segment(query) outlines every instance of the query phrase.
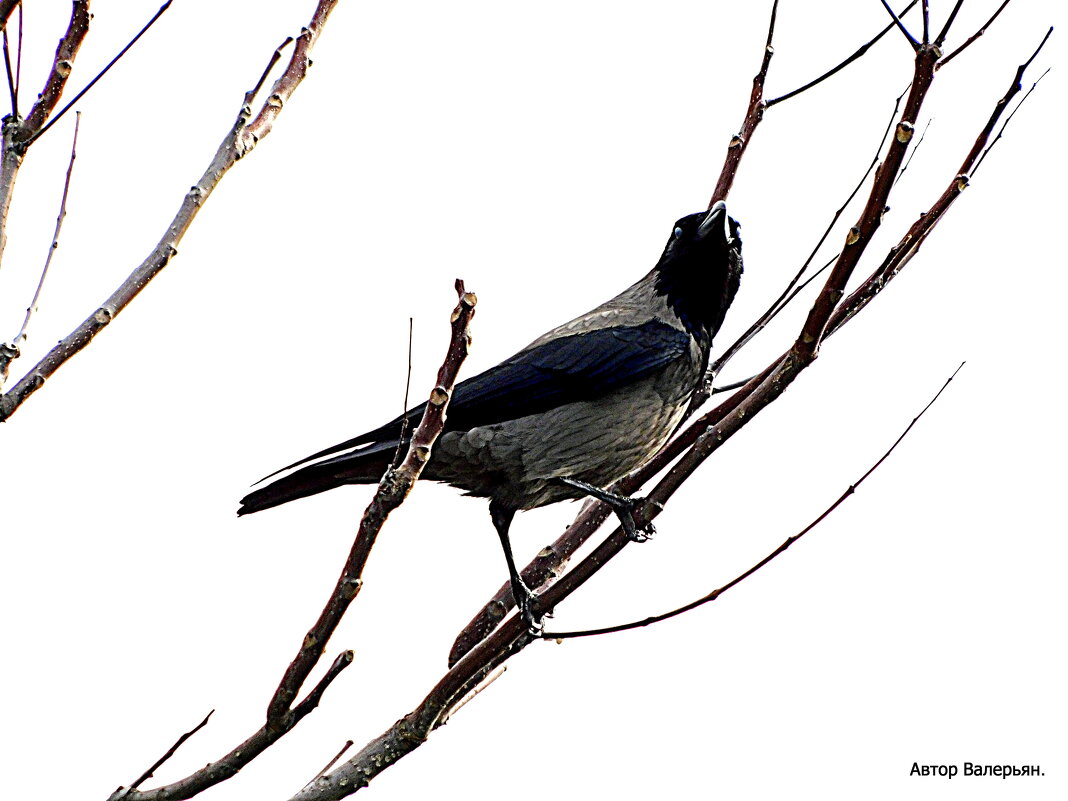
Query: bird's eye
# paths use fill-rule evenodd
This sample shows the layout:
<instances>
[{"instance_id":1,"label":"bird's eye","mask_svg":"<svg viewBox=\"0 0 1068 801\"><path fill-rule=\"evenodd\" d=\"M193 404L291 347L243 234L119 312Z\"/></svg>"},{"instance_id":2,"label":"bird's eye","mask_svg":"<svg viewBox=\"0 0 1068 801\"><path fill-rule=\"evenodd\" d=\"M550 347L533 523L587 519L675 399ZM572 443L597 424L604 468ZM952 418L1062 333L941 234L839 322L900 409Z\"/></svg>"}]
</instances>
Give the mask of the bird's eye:
<instances>
[{"instance_id":1,"label":"bird's eye","mask_svg":"<svg viewBox=\"0 0 1068 801\"><path fill-rule=\"evenodd\" d=\"M676 227L674 230L674 235L676 239L680 239L681 238L683 233L683 229L680 227Z\"/></svg>"}]
</instances>

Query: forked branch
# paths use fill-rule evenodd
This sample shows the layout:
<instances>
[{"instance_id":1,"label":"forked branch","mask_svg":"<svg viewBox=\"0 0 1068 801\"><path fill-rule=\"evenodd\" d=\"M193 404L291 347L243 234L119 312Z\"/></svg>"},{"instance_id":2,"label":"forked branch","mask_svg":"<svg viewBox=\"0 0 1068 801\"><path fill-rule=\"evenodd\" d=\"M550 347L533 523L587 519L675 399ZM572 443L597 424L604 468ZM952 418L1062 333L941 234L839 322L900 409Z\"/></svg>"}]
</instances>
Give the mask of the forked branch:
<instances>
[{"instance_id":1,"label":"forked branch","mask_svg":"<svg viewBox=\"0 0 1068 801\"><path fill-rule=\"evenodd\" d=\"M97 334L110 324L169 263L177 253L177 247L203 205L233 164L250 152L258 141L269 132L282 107L276 97L288 97L307 73L308 56L337 0L319 0L311 21L301 34L291 59L271 96L265 102L252 122L254 92L246 93L239 113L201 178L185 196L178 211L154 249L104 303L42 359L5 394L0 397L0 422L6 420L66 362L90 343ZM280 95L278 84L285 85Z\"/></svg>"}]
</instances>

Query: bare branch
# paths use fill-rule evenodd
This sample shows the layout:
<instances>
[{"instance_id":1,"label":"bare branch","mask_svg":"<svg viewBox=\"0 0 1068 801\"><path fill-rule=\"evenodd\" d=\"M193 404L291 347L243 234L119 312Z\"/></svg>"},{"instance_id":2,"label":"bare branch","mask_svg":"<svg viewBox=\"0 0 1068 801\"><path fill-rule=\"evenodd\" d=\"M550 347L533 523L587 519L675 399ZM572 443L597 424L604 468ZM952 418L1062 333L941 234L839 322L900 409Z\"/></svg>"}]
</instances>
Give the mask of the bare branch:
<instances>
[{"instance_id":1,"label":"bare branch","mask_svg":"<svg viewBox=\"0 0 1068 801\"><path fill-rule=\"evenodd\" d=\"M316 775L309 784L309 785L315 782L320 777L329 771L354 744L354 740L348 740L339 751Z\"/></svg>"},{"instance_id":2,"label":"bare branch","mask_svg":"<svg viewBox=\"0 0 1068 801\"><path fill-rule=\"evenodd\" d=\"M987 155L1001 138L1012 119L1026 101L1031 94L1037 87L1040 81L1049 73L1050 69L1048 67L1035 81L1005 120L995 137L986 147L970 172L974 176L985 159Z\"/></svg>"},{"instance_id":3,"label":"bare branch","mask_svg":"<svg viewBox=\"0 0 1068 801\"><path fill-rule=\"evenodd\" d=\"M884 7L893 20L895 24L916 51L920 48L920 43L911 34L904 25L898 16L890 6L887 0L881 0Z\"/></svg>"},{"instance_id":4,"label":"bare branch","mask_svg":"<svg viewBox=\"0 0 1068 801\"><path fill-rule=\"evenodd\" d=\"M215 711L213 708L200 723L191 730L181 735L175 743L169 748L167 752L149 768L136 780L131 785L131 789L136 789L144 782L153 776L155 771L174 755L181 746L186 741L207 725Z\"/></svg>"},{"instance_id":5,"label":"bare branch","mask_svg":"<svg viewBox=\"0 0 1068 801\"><path fill-rule=\"evenodd\" d=\"M252 90L248 93L248 97L246 102L251 103L254 98L258 94L270 73L281 57L283 50L295 40L292 36L287 36L285 40L277 47L259 79Z\"/></svg>"},{"instance_id":6,"label":"bare branch","mask_svg":"<svg viewBox=\"0 0 1068 801\"><path fill-rule=\"evenodd\" d=\"M239 144L243 155L255 147L256 143L268 135L276 118L297 87L304 78L311 63L309 55L330 13L339 0L321 0L308 26L302 30L297 39L290 62L282 76L275 82L270 95L256 116L244 130Z\"/></svg>"},{"instance_id":7,"label":"bare branch","mask_svg":"<svg viewBox=\"0 0 1068 801\"><path fill-rule=\"evenodd\" d=\"M778 4L778 0L774 0L770 17L767 38L761 65L754 79L749 103L740 132L732 137L729 144L725 160L708 206L709 210L718 200L724 200L729 193L742 158L755 131L762 120L765 106L763 98L763 88L774 52L773 39Z\"/></svg>"},{"instance_id":8,"label":"bare branch","mask_svg":"<svg viewBox=\"0 0 1068 801\"><path fill-rule=\"evenodd\" d=\"M23 39L24 15L24 8L20 1L19 6L19 21L16 62L15 75L15 96L18 97L21 81L21 66Z\"/></svg>"},{"instance_id":9,"label":"bare branch","mask_svg":"<svg viewBox=\"0 0 1068 801\"><path fill-rule=\"evenodd\" d=\"M876 36L860 47L851 55L837 65L815 79L800 87L776 98L766 101L765 105L766 109L792 98L808 90L834 75L867 53L867 51L896 26L891 22L879 32ZM914 7L919 0L911 0L908 6L907 5L900 16L904 16Z\"/></svg>"},{"instance_id":10,"label":"bare branch","mask_svg":"<svg viewBox=\"0 0 1068 801\"><path fill-rule=\"evenodd\" d=\"M21 0L0 0L0 29L6 30L7 24L16 7L21 6Z\"/></svg>"},{"instance_id":11,"label":"bare branch","mask_svg":"<svg viewBox=\"0 0 1068 801\"><path fill-rule=\"evenodd\" d=\"M986 124L976 139L960 168L943 193L930 209L919 217L879 266L835 311L828 323L828 335L832 334L866 305L885 287L886 283L899 273L916 252L955 200L970 183L970 174L975 170L994 129L1013 98L1022 88L1021 82L1025 70L1034 60L1047 42L1052 32L1051 27L1028 60L1019 66L1011 84L1005 94L996 104Z\"/></svg>"},{"instance_id":12,"label":"bare branch","mask_svg":"<svg viewBox=\"0 0 1068 801\"><path fill-rule=\"evenodd\" d=\"M892 186L908 148L920 110L934 78L934 69L938 56L938 50L929 46L917 49L911 91L884 160L876 172L872 188L859 220L846 237L845 246L826 283L812 308L794 347L795 353L804 360L815 358L829 318L843 295L846 284L880 224Z\"/></svg>"},{"instance_id":13,"label":"bare branch","mask_svg":"<svg viewBox=\"0 0 1068 801\"><path fill-rule=\"evenodd\" d=\"M170 261L177 253L177 246L206 200L233 164L249 152L245 133L252 113L250 91L235 121L200 180L186 195L177 213L152 252L96 311L61 341L5 395L0 396L0 423L7 419L67 361L91 342L93 338L111 322ZM11 192L4 193L6 178L12 181L22 157L17 158L13 168L9 171L9 162L18 155L6 148L8 133L5 128L5 148L3 165L0 171L0 228L6 214ZM307 54L316 37L302 36L297 49L302 49L304 61L291 62L283 78L291 93L305 74ZM320 0L312 18L318 32L321 28L337 0ZM272 120L281 111L278 107L269 115ZM260 116L272 102L269 97ZM261 136L270 131L268 127L263 129Z\"/></svg>"},{"instance_id":14,"label":"bare branch","mask_svg":"<svg viewBox=\"0 0 1068 801\"><path fill-rule=\"evenodd\" d=\"M38 130L28 124L26 132L30 134L20 145L24 150L45 133L97 83L133 46L154 24L170 6L173 0L167 0L156 13L113 59L81 90L57 113L45 124Z\"/></svg>"},{"instance_id":15,"label":"bare branch","mask_svg":"<svg viewBox=\"0 0 1068 801\"><path fill-rule=\"evenodd\" d=\"M894 181L895 186L899 182L907 170L912 160L917 153L924 140L926 133L933 121L933 118L927 121L919 139L908 155L908 157Z\"/></svg>"},{"instance_id":16,"label":"bare branch","mask_svg":"<svg viewBox=\"0 0 1068 801\"><path fill-rule=\"evenodd\" d=\"M409 332L407 354L407 370L403 405L401 413L401 425L397 448L392 465L394 470L400 465L403 455L403 444L407 438L409 423L409 418L405 413L409 408L409 395L412 371L412 356L414 323L413 318L409 316Z\"/></svg>"},{"instance_id":17,"label":"bare branch","mask_svg":"<svg viewBox=\"0 0 1068 801\"><path fill-rule=\"evenodd\" d=\"M387 470L374 496L364 512L352 548L334 589L315 624L307 634L296 656L287 669L268 707L268 725L285 718L293 701L349 606L362 588L362 573L378 534L390 513L404 501L428 460L434 443L443 429L448 405L459 368L467 354L470 342L469 324L474 313L477 300L474 294L466 292L462 281L456 280L459 302L452 315L452 336L446 357L438 372L436 385L432 392L421 422L414 433L404 461L399 468Z\"/></svg>"},{"instance_id":18,"label":"bare branch","mask_svg":"<svg viewBox=\"0 0 1068 801\"><path fill-rule=\"evenodd\" d=\"M567 632L545 632L542 636L546 639L567 639L619 632L643 627L672 618L716 600L725 592L737 585L772 561L797 541L827 518L859 488L868 477L878 469L905 438L916 424L935 403L964 366L962 362L933 397L912 420L884 454L858 479L815 519L798 533L788 538L776 549L747 570L730 581L699 599L666 613L651 616L639 621L590 630Z\"/></svg>"},{"instance_id":19,"label":"bare branch","mask_svg":"<svg viewBox=\"0 0 1068 801\"><path fill-rule=\"evenodd\" d=\"M15 79L10 57L8 32L5 25L2 33L5 68L11 104L11 115L17 119L19 117L18 108L17 94L15 86Z\"/></svg>"},{"instance_id":20,"label":"bare branch","mask_svg":"<svg viewBox=\"0 0 1068 801\"><path fill-rule=\"evenodd\" d=\"M73 69L73 62L87 34L91 17L89 10L89 0L73 0L71 17L67 30L59 43L51 70L38 100L33 106L18 135L16 144L23 154L28 143L49 118L59 101Z\"/></svg>"},{"instance_id":21,"label":"bare branch","mask_svg":"<svg viewBox=\"0 0 1068 801\"><path fill-rule=\"evenodd\" d=\"M1011 0L1004 0L991 17L971 36L959 47L941 60L935 69L940 69L971 45L975 41L985 34L990 25L994 22ZM940 39L944 40L944 36L948 33L949 22L947 22L946 29L939 35Z\"/></svg>"},{"instance_id":22,"label":"bare branch","mask_svg":"<svg viewBox=\"0 0 1068 801\"><path fill-rule=\"evenodd\" d=\"M691 423L643 466L616 484L613 491L626 495L634 493L647 481L678 460L668 474L648 496L648 503L637 513L635 523L640 526L652 520L681 483L710 455L756 414L783 393L797 375L811 363L812 354L799 354L796 342L795 347L774 361L736 393ZM897 274L948 208L949 202L968 184L958 176L927 213L923 214L875 272L845 301L835 308L826 326L826 336L830 336L861 309ZM627 544L626 536L618 528L597 549L546 592L543 602L550 609L588 579ZM455 662L475 644L508 611L499 594L468 626L454 644L450 658ZM592 532L609 514L599 502L585 507L576 520L553 545L553 550L573 552ZM921 51L917 56L917 71L924 70L920 84L933 80L931 51ZM897 167L887 170L888 158L880 168L873 191L889 192L889 178L896 174ZM996 120L1014 92L1010 90L1009 95L997 103L991 120L977 139L977 146L986 141ZM905 114L919 111L915 80ZM892 149L908 143L900 122ZM1013 85L1018 90L1021 72L1033 58L1019 69ZM881 211L887 197L875 196L877 207ZM531 584L545 582L545 575Z\"/></svg>"},{"instance_id":23,"label":"bare branch","mask_svg":"<svg viewBox=\"0 0 1068 801\"><path fill-rule=\"evenodd\" d=\"M35 293L27 310L20 330L6 350L0 350L0 388L7 377L10 361L19 356L21 343L27 338L27 329L33 314L37 311L40 297L49 269L54 254L58 248L61 229L66 213L66 207L72 172L76 155L77 142L80 124L80 112L77 112L69 162L64 181L59 212L57 218L55 230ZM12 353L11 358L5 358L6 353Z\"/></svg>"},{"instance_id":24,"label":"bare branch","mask_svg":"<svg viewBox=\"0 0 1068 801\"><path fill-rule=\"evenodd\" d=\"M893 128L904 92L896 98L889 122L878 143L874 157L852 191L840 207L836 210L821 236L805 261L780 295L754 323L711 364L706 373L705 386L694 397L689 413L691 414L706 402L710 394L711 383L733 357L775 318L798 294L795 289L846 209L859 192L878 163L880 154L885 146L886 140Z\"/></svg>"},{"instance_id":25,"label":"bare branch","mask_svg":"<svg viewBox=\"0 0 1068 801\"><path fill-rule=\"evenodd\" d=\"M277 721L270 728L266 725L219 760L172 784L152 790L143 791L132 788L119 787L107 801L176 801L193 797L203 791L232 777L294 727L317 706L328 686L352 663L353 655L351 651L345 651L337 657L331 667L305 701L289 712L283 720Z\"/></svg>"},{"instance_id":26,"label":"bare branch","mask_svg":"<svg viewBox=\"0 0 1068 801\"><path fill-rule=\"evenodd\" d=\"M14 116L4 117L0 147L0 259L6 246L7 232L7 221L17 176L25 154L25 139L42 125L59 100L71 71L74 59L87 33L89 22L88 0L74 0L71 18L66 32L59 43L50 73L44 88L27 119L23 121ZM0 422L4 416L0 407Z\"/></svg>"},{"instance_id":27,"label":"bare branch","mask_svg":"<svg viewBox=\"0 0 1068 801\"><path fill-rule=\"evenodd\" d=\"M957 0L943 27L934 40L934 45L941 49L952 25L959 11L963 4L964 0Z\"/></svg>"}]
</instances>

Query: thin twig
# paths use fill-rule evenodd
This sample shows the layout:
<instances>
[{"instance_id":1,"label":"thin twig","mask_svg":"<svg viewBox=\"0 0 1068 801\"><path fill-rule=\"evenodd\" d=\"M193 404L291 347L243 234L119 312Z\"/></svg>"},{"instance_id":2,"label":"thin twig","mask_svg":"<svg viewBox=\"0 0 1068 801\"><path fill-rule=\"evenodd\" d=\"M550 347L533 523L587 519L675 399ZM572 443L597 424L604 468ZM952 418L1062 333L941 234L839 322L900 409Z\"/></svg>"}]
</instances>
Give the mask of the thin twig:
<instances>
[{"instance_id":1,"label":"thin twig","mask_svg":"<svg viewBox=\"0 0 1068 801\"><path fill-rule=\"evenodd\" d=\"M15 96L18 97L21 81L21 63L23 40L24 7L19 0L19 20L15 77Z\"/></svg>"},{"instance_id":2,"label":"thin twig","mask_svg":"<svg viewBox=\"0 0 1068 801\"><path fill-rule=\"evenodd\" d=\"M130 786L131 789L136 789L144 782L153 776L155 771L161 767L165 762L169 760L186 741L207 725L215 710L213 709L206 715L204 719L191 730L181 735L175 743L150 767L137 779Z\"/></svg>"},{"instance_id":3,"label":"thin twig","mask_svg":"<svg viewBox=\"0 0 1068 801\"><path fill-rule=\"evenodd\" d=\"M923 31L922 36L922 44L926 46L930 44L930 15L929 0L923 0L922 5L922 27Z\"/></svg>"},{"instance_id":4,"label":"thin twig","mask_svg":"<svg viewBox=\"0 0 1068 801\"><path fill-rule=\"evenodd\" d=\"M465 706L504 675L507 670L507 665L501 665L461 700L452 707L448 712L443 722L447 722Z\"/></svg>"},{"instance_id":5,"label":"thin twig","mask_svg":"<svg viewBox=\"0 0 1068 801\"><path fill-rule=\"evenodd\" d=\"M167 0L154 15L142 28L103 69L56 114L52 116L50 120L21 143L24 150L45 133L97 83L132 47L154 24L169 8L173 0Z\"/></svg>"},{"instance_id":6,"label":"thin twig","mask_svg":"<svg viewBox=\"0 0 1068 801\"><path fill-rule=\"evenodd\" d=\"M6 73L11 105L11 114L15 119L19 118L17 96L15 85L15 79L10 58L8 33L5 25L2 33L3 41L3 48Z\"/></svg>"},{"instance_id":7,"label":"thin twig","mask_svg":"<svg viewBox=\"0 0 1068 801\"><path fill-rule=\"evenodd\" d=\"M971 175L974 176L988 154L995 145L1002 137L1007 127L1015 115L1020 109L1023 104L1037 87L1039 82L1049 73L1050 68L1047 68L1035 81L1009 114L1001 126L997 134L987 147L983 151L971 171Z\"/></svg>"},{"instance_id":8,"label":"thin twig","mask_svg":"<svg viewBox=\"0 0 1068 801\"><path fill-rule=\"evenodd\" d=\"M401 412L401 425L397 448L391 468L395 469L399 466L404 455L403 449L409 427L409 418L406 413L409 408L409 396L412 372L413 332L413 318L409 316L409 332L407 354L407 371L403 404Z\"/></svg>"},{"instance_id":9,"label":"thin twig","mask_svg":"<svg viewBox=\"0 0 1068 801\"><path fill-rule=\"evenodd\" d=\"M748 378L726 384L718 385L713 386L709 393L713 395L734 390L744 386L752 380L752 375Z\"/></svg>"},{"instance_id":10,"label":"thin twig","mask_svg":"<svg viewBox=\"0 0 1068 801\"><path fill-rule=\"evenodd\" d=\"M933 45L941 49L948 34L950 29L959 11L963 4L964 0L957 0L946 21L943 27L935 39Z\"/></svg>"},{"instance_id":11,"label":"thin twig","mask_svg":"<svg viewBox=\"0 0 1068 801\"><path fill-rule=\"evenodd\" d=\"M315 777L305 785L305 789L309 788L317 780L331 769L354 744L354 740L348 740L341 748L337 754L318 772Z\"/></svg>"},{"instance_id":12,"label":"thin twig","mask_svg":"<svg viewBox=\"0 0 1068 801\"><path fill-rule=\"evenodd\" d=\"M902 21L890 6L887 0L881 0L884 7L893 20L894 23L899 29L912 46L914 50L918 50L921 44L911 34L904 25Z\"/></svg>"},{"instance_id":13,"label":"thin twig","mask_svg":"<svg viewBox=\"0 0 1068 801\"><path fill-rule=\"evenodd\" d=\"M1001 13L1011 0L1004 0L991 17L971 36L959 47L948 55L941 59L936 69L940 69L946 65L967 48L975 41L985 34L986 31ZM949 23L947 22L947 29L939 36L944 38L944 34L948 33L948 29Z\"/></svg>"},{"instance_id":14,"label":"thin twig","mask_svg":"<svg viewBox=\"0 0 1068 801\"><path fill-rule=\"evenodd\" d=\"M35 293L27 309L21 328L11 343L0 348L0 389L8 376L10 363L20 355L22 342L27 338L27 330L31 319L38 309L39 301L53 256L58 248L61 229L66 213L66 207L72 172L76 155L77 142L80 124L80 111L76 116L76 120L71 149L71 153L61 196L61 202L54 233Z\"/></svg>"},{"instance_id":15,"label":"thin twig","mask_svg":"<svg viewBox=\"0 0 1068 801\"><path fill-rule=\"evenodd\" d=\"M776 549L747 570L724 585L696 600L669 612L654 615L638 621L595 629L569 632L544 632L542 636L550 640L570 639L625 631L643 627L672 618L716 600L724 593L748 578L784 552L794 543L826 519L859 488L867 478L879 468L910 432L916 424L939 398L966 363L962 362L945 382L934 396L912 420L882 456L859 478L846 489L830 506L798 533L788 538Z\"/></svg>"},{"instance_id":16,"label":"thin twig","mask_svg":"<svg viewBox=\"0 0 1068 801\"><path fill-rule=\"evenodd\" d=\"M5 394L0 397L0 422L6 420L66 362L90 343L94 337L125 309L148 283L165 268L177 253L177 247L205 201L236 161L247 155L255 144L270 128L264 129L260 137L250 143L245 135L252 110L250 105L252 92L247 92L237 117L201 178L185 196L178 211L155 248L102 305L61 341ZM308 55L337 0L319 0L311 21L301 34L297 48L283 76L291 94L306 73ZM10 201L10 194L4 194L5 180L12 176L7 174L9 153L5 153L0 183L0 226L7 212L2 203ZM272 103L269 97L263 108Z\"/></svg>"},{"instance_id":17,"label":"thin twig","mask_svg":"<svg viewBox=\"0 0 1068 801\"><path fill-rule=\"evenodd\" d=\"M866 52L896 26L892 22L886 26L873 38L861 46L851 55L837 65L813 80L796 89L765 102L766 109L792 98L808 90L834 75L867 53ZM905 16L920 0L912 0L902 12L901 16Z\"/></svg>"},{"instance_id":18,"label":"thin twig","mask_svg":"<svg viewBox=\"0 0 1068 801\"><path fill-rule=\"evenodd\" d=\"M60 208L57 217L54 233L36 290L30 305L27 309L21 329L13 341L16 346L26 339L28 325L33 314L37 311L40 297L53 256L58 248L62 225L66 215L66 207L73 168L76 157L77 142L80 126L80 112L77 112L68 167L65 176L61 198Z\"/></svg>"},{"instance_id":19,"label":"thin twig","mask_svg":"<svg viewBox=\"0 0 1068 801\"><path fill-rule=\"evenodd\" d=\"M925 137L926 133L933 121L933 118L927 121L919 139L916 144L911 150L905 162L894 181L895 186L899 182L907 170L912 160L917 153Z\"/></svg>"},{"instance_id":20,"label":"thin twig","mask_svg":"<svg viewBox=\"0 0 1068 801\"><path fill-rule=\"evenodd\" d=\"M254 98L259 92L266 81L271 71L281 58L283 50L295 40L292 36L287 36L283 42L276 48L262 74L249 94L248 102L251 103Z\"/></svg>"}]
</instances>

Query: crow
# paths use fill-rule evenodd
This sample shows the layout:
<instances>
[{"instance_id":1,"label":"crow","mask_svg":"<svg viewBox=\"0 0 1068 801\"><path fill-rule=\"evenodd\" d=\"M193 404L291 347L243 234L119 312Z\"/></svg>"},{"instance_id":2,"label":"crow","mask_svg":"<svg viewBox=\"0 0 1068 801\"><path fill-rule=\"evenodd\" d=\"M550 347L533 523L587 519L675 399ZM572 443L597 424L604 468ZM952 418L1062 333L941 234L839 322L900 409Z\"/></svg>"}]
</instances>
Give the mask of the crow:
<instances>
[{"instance_id":1,"label":"crow","mask_svg":"<svg viewBox=\"0 0 1068 801\"><path fill-rule=\"evenodd\" d=\"M514 600L533 632L541 626L535 597L520 577L512 552L508 531L515 512L586 496L599 498L614 508L629 538L641 541L646 533L636 529L632 512L637 501L614 494L607 488L656 454L679 426L707 368L711 345L739 288L742 265L739 226L720 201L707 211L679 218L655 267L637 283L590 311L551 330L500 364L455 386L444 429L420 477L455 486L470 495L489 499L489 510L505 554ZM302 459L266 478L292 471L242 498L238 515L248 514L348 484L377 484L392 462L403 432L414 430L425 410L425 402L378 428Z\"/></svg>"}]
</instances>

